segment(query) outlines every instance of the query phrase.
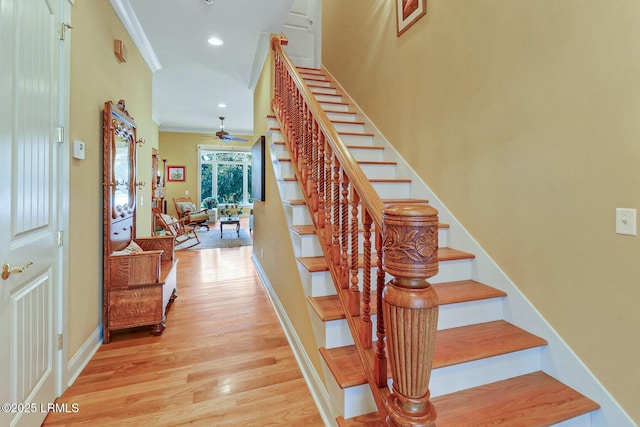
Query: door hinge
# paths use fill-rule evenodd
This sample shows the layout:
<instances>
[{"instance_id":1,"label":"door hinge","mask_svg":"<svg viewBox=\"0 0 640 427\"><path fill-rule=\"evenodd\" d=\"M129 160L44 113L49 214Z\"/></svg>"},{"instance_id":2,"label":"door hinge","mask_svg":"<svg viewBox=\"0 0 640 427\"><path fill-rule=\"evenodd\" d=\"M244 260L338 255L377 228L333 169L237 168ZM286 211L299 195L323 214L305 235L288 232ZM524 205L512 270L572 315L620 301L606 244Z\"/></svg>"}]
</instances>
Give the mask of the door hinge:
<instances>
[{"instance_id":1,"label":"door hinge","mask_svg":"<svg viewBox=\"0 0 640 427\"><path fill-rule=\"evenodd\" d=\"M58 247L62 247L64 243L64 232L62 231L57 231L57 235L56 237L57 241L57 245Z\"/></svg>"},{"instance_id":2,"label":"door hinge","mask_svg":"<svg viewBox=\"0 0 640 427\"><path fill-rule=\"evenodd\" d=\"M63 348L63 334L58 334L58 350L62 350Z\"/></svg>"},{"instance_id":3,"label":"door hinge","mask_svg":"<svg viewBox=\"0 0 640 427\"><path fill-rule=\"evenodd\" d=\"M60 40L65 40L66 32L67 29L72 29L74 28L70 25L66 23L62 23L60 26L59 37Z\"/></svg>"},{"instance_id":4,"label":"door hinge","mask_svg":"<svg viewBox=\"0 0 640 427\"><path fill-rule=\"evenodd\" d=\"M61 144L64 143L65 131L64 127L58 127L56 128L57 136L57 142Z\"/></svg>"}]
</instances>

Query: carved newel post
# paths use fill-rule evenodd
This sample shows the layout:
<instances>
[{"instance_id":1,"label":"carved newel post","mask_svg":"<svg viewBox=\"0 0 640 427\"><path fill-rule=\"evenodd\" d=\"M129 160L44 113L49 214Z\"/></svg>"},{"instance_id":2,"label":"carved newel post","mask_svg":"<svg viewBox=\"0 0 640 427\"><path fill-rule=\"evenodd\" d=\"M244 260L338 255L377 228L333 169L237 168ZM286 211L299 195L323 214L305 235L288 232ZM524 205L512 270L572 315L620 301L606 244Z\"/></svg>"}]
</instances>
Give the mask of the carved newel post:
<instances>
[{"instance_id":1,"label":"carved newel post","mask_svg":"<svg viewBox=\"0 0 640 427\"><path fill-rule=\"evenodd\" d=\"M383 213L383 241L382 262L385 271L396 277L385 285L383 292L383 314L386 333L386 346L389 357L393 383L392 391L386 402L388 424L392 426L424 426L435 427L436 411L430 400L429 383L432 367L438 317L438 295L426 279L438 273L438 211L429 205L416 205L389 206Z\"/></svg>"}]
</instances>

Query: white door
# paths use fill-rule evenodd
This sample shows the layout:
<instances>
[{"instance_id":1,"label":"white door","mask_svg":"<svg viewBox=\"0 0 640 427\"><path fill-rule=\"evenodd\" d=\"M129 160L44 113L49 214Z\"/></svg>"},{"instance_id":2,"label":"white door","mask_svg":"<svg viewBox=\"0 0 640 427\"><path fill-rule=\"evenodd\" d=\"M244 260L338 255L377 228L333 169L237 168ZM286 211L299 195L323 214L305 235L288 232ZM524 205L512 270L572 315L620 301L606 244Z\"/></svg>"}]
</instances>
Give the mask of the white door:
<instances>
[{"instance_id":1,"label":"white door","mask_svg":"<svg viewBox=\"0 0 640 427\"><path fill-rule=\"evenodd\" d=\"M283 32L287 37L289 41L288 45L283 47L296 66L319 68L321 64L321 51L320 44L321 36L320 32L321 28L320 21L320 0L294 0L290 11L285 23Z\"/></svg>"},{"instance_id":2,"label":"white door","mask_svg":"<svg viewBox=\"0 0 640 427\"><path fill-rule=\"evenodd\" d=\"M3 270L0 286L0 405L0 426L38 426L46 415L47 406L56 396L56 376L58 371L57 321L57 300L60 290L58 275L60 249L57 244L58 204L57 196L58 158L61 149L56 141L60 100L59 84L60 50L59 31L60 0L0 0L0 119L0 266Z\"/></svg>"}]
</instances>

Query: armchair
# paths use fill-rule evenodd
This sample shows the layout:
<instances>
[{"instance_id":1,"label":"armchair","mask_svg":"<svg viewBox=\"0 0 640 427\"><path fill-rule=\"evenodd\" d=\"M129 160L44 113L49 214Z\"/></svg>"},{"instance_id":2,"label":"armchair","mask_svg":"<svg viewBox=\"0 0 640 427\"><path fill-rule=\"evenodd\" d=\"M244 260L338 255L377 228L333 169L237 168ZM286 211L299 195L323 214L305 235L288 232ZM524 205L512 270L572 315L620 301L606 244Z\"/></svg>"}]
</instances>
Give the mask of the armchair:
<instances>
[{"instance_id":1,"label":"armchair","mask_svg":"<svg viewBox=\"0 0 640 427\"><path fill-rule=\"evenodd\" d=\"M209 219L208 210L206 209L198 210L193 202L192 202L190 197L179 197L173 199L177 214L179 219L184 219L184 225L201 226L209 229L207 222Z\"/></svg>"},{"instance_id":2,"label":"armchair","mask_svg":"<svg viewBox=\"0 0 640 427\"><path fill-rule=\"evenodd\" d=\"M191 247L200 243L194 227L190 225L185 225L185 219L179 219L163 213L156 209L154 209L154 215L158 225L162 227L166 231L167 235L174 236L176 244L181 244L191 240L195 240L195 242L186 247Z\"/></svg>"}]
</instances>

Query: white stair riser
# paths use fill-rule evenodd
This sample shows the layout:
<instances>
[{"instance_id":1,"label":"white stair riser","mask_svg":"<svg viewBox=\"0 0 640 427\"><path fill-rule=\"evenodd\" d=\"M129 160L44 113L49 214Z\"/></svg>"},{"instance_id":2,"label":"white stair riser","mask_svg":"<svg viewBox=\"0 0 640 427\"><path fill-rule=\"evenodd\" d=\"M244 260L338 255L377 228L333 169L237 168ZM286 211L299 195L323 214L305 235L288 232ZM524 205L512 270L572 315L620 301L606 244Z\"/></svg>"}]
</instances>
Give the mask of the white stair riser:
<instances>
[{"instance_id":1,"label":"white stair riser","mask_svg":"<svg viewBox=\"0 0 640 427\"><path fill-rule=\"evenodd\" d=\"M314 96L318 102L342 102L343 100L341 95L337 94L314 94Z\"/></svg>"},{"instance_id":2,"label":"white stair riser","mask_svg":"<svg viewBox=\"0 0 640 427\"><path fill-rule=\"evenodd\" d=\"M479 300L453 304L440 305L439 309L438 330L440 330L499 320L503 319L502 314L503 301L502 298L490 298L492 299Z\"/></svg>"},{"instance_id":3,"label":"white stair riser","mask_svg":"<svg viewBox=\"0 0 640 427\"><path fill-rule=\"evenodd\" d=\"M327 380L327 389L334 411L334 416L342 416L345 418L351 418L360 415L377 411L369 385L367 384L349 388L345 390L341 389L334 380L331 372L322 358L321 358L324 376ZM347 406L347 400L349 403Z\"/></svg>"},{"instance_id":4,"label":"white stair riser","mask_svg":"<svg viewBox=\"0 0 640 427\"><path fill-rule=\"evenodd\" d=\"M333 87L326 85L326 82L323 82L323 85L317 85L314 83L310 83L312 93L317 94L328 94L330 95L337 94L337 89Z\"/></svg>"},{"instance_id":5,"label":"white stair riser","mask_svg":"<svg viewBox=\"0 0 640 427\"><path fill-rule=\"evenodd\" d=\"M372 182L371 184L378 194L382 199L403 198L411 198L411 182Z\"/></svg>"},{"instance_id":6,"label":"white stair riser","mask_svg":"<svg viewBox=\"0 0 640 427\"><path fill-rule=\"evenodd\" d=\"M309 235L306 234L302 235L290 229L290 237L293 245L294 253L296 257L304 257L321 256L323 255L322 248L320 244L319 240L315 234Z\"/></svg>"},{"instance_id":7,"label":"white stair riser","mask_svg":"<svg viewBox=\"0 0 640 427\"><path fill-rule=\"evenodd\" d=\"M276 178L278 179L295 177L295 172L293 164L291 161L275 161L274 164L274 170L276 174Z\"/></svg>"},{"instance_id":8,"label":"white stair riser","mask_svg":"<svg viewBox=\"0 0 640 427\"><path fill-rule=\"evenodd\" d=\"M317 236L315 233L311 234L299 234L292 231L291 237L294 247L300 248L301 252L296 254L296 256L308 257L319 256L323 255L322 249ZM358 234L358 253L364 253L364 232L360 231ZM376 253L374 232L373 231L370 238L371 242L371 249L372 253ZM447 229L439 228L439 244L442 235L446 235Z\"/></svg>"},{"instance_id":9,"label":"white stair riser","mask_svg":"<svg viewBox=\"0 0 640 427\"><path fill-rule=\"evenodd\" d=\"M384 150L378 149L374 149L368 148L363 146L363 147L350 148L350 151L356 161L384 161Z\"/></svg>"},{"instance_id":10,"label":"white stair riser","mask_svg":"<svg viewBox=\"0 0 640 427\"><path fill-rule=\"evenodd\" d=\"M303 78L305 81L307 85L320 86L325 87L329 87L332 85L330 80L317 80L311 77L306 79L303 75Z\"/></svg>"},{"instance_id":11,"label":"white stair riser","mask_svg":"<svg viewBox=\"0 0 640 427\"><path fill-rule=\"evenodd\" d=\"M428 280L431 283L439 283L444 282L465 280L473 278L473 259L460 260L444 261L439 263L439 273Z\"/></svg>"},{"instance_id":12,"label":"white stair riser","mask_svg":"<svg viewBox=\"0 0 640 427\"><path fill-rule=\"evenodd\" d=\"M396 178L396 164L361 164L360 166L365 175L370 179L392 179Z\"/></svg>"},{"instance_id":13,"label":"white stair riser","mask_svg":"<svg viewBox=\"0 0 640 427\"><path fill-rule=\"evenodd\" d=\"M347 104L337 104L326 102L319 102L320 106L326 111L338 111L345 112L349 111L349 105Z\"/></svg>"},{"instance_id":14,"label":"white stair riser","mask_svg":"<svg viewBox=\"0 0 640 427\"><path fill-rule=\"evenodd\" d=\"M298 200L303 199L303 195L297 181L292 181L278 180L278 187L282 196L286 200Z\"/></svg>"},{"instance_id":15,"label":"white stair riser","mask_svg":"<svg viewBox=\"0 0 640 427\"><path fill-rule=\"evenodd\" d=\"M501 355L437 369L433 369L430 384L430 390L433 397L451 393L465 389L506 379L530 373L541 369L541 348L534 348Z\"/></svg>"},{"instance_id":16,"label":"white stair riser","mask_svg":"<svg viewBox=\"0 0 640 427\"><path fill-rule=\"evenodd\" d=\"M441 305L439 314L438 329L439 330L485 322L500 320L502 302L500 298L495 298L490 300L473 301L457 304ZM351 336L344 337L338 335L349 332L347 320L336 320L328 323L332 325L325 325L324 346L327 348L333 348L353 344L353 340ZM320 321L317 315L314 321ZM375 316L372 316L372 322L375 322ZM372 336L375 340L375 332Z\"/></svg>"},{"instance_id":17,"label":"white stair riser","mask_svg":"<svg viewBox=\"0 0 640 427\"><path fill-rule=\"evenodd\" d=\"M335 295L336 293L335 287L328 271L310 273L302 264L298 263L298 270L299 270L303 287L305 296L317 297L322 296Z\"/></svg>"},{"instance_id":18,"label":"white stair riser","mask_svg":"<svg viewBox=\"0 0 640 427\"><path fill-rule=\"evenodd\" d=\"M282 158L286 158L290 156L289 153L288 148L283 144L273 144L270 146L270 150L272 158L272 159L276 159L282 157Z\"/></svg>"},{"instance_id":19,"label":"white stair riser","mask_svg":"<svg viewBox=\"0 0 640 427\"><path fill-rule=\"evenodd\" d=\"M341 121L340 122L336 121L337 122L333 122L334 128L339 132L348 132L361 133L365 131L363 123L359 122L360 123L352 122L354 123Z\"/></svg>"},{"instance_id":20,"label":"white stair riser","mask_svg":"<svg viewBox=\"0 0 640 427\"><path fill-rule=\"evenodd\" d=\"M464 389L521 375L540 370L540 348L534 348L456 365L432 370L429 386L432 398ZM345 388L335 399L343 405L339 408L349 413L349 418L372 412L369 405L375 405L372 395L364 393L363 386ZM326 378L330 388L338 387L331 375ZM390 388L393 382L390 378L389 382Z\"/></svg>"},{"instance_id":21,"label":"white stair riser","mask_svg":"<svg viewBox=\"0 0 640 427\"><path fill-rule=\"evenodd\" d=\"M338 134L346 146L372 146L374 141L373 136L364 134L360 135L356 134L356 135L342 133Z\"/></svg>"},{"instance_id":22,"label":"white stair riser","mask_svg":"<svg viewBox=\"0 0 640 427\"><path fill-rule=\"evenodd\" d=\"M560 423L555 424L551 427L591 427L595 425L602 425L600 424L596 424L592 423L592 413L588 413L565 421Z\"/></svg>"},{"instance_id":23,"label":"white stair riser","mask_svg":"<svg viewBox=\"0 0 640 427\"><path fill-rule=\"evenodd\" d=\"M330 273L326 271L315 272L311 273L305 270L305 275L302 282L309 287L311 296L323 296L335 294L335 288ZM450 261L440 262L440 270L446 280L433 280L436 276L428 281L432 283L437 283L447 281L467 280L471 278L471 268L472 264L471 260L464 260L460 261ZM377 267L371 268L371 288L375 290L377 281ZM362 289L363 279L363 269L359 269L358 278L359 287ZM391 275L385 273L385 283L392 279ZM447 325L451 323L443 323L443 325Z\"/></svg>"},{"instance_id":24,"label":"white stair riser","mask_svg":"<svg viewBox=\"0 0 640 427\"><path fill-rule=\"evenodd\" d=\"M312 219L305 205L289 205L285 207L285 211L287 215L287 224L292 225L312 225L313 223Z\"/></svg>"},{"instance_id":25,"label":"white stair riser","mask_svg":"<svg viewBox=\"0 0 640 427\"><path fill-rule=\"evenodd\" d=\"M312 71L302 70L298 71L301 77L305 80L309 80L309 82L324 81L328 81L325 75L324 74Z\"/></svg>"},{"instance_id":26,"label":"white stair riser","mask_svg":"<svg viewBox=\"0 0 640 427\"><path fill-rule=\"evenodd\" d=\"M326 114L330 120L345 121L356 121L356 114L343 112L327 112Z\"/></svg>"}]
</instances>

